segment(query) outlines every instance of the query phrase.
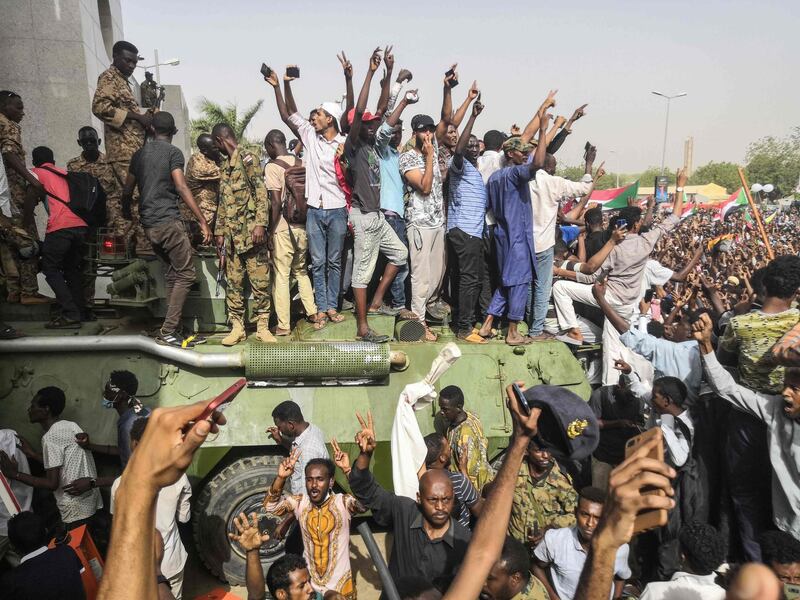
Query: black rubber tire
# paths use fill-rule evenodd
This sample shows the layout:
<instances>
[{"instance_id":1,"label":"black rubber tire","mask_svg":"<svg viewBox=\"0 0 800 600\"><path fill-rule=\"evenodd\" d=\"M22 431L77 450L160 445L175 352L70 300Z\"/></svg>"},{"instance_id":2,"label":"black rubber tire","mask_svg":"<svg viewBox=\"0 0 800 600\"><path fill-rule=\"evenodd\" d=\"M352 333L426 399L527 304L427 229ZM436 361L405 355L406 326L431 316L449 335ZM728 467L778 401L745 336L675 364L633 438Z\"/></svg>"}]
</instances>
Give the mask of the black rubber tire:
<instances>
[{"instance_id":1,"label":"black rubber tire","mask_svg":"<svg viewBox=\"0 0 800 600\"><path fill-rule=\"evenodd\" d=\"M228 532L233 532L232 519L241 509L248 513L254 511L262 515L262 529L273 530L277 520L264 514L261 505L267 488L275 478L282 456L246 456L237 460L218 473L205 484L195 505L193 516L193 534L198 555L211 573L232 585L245 585L245 555L238 545L228 539ZM266 544L261 551L261 560L265 574L269 565L284 554L284 541Z\"/></svg>"}]
</instances>

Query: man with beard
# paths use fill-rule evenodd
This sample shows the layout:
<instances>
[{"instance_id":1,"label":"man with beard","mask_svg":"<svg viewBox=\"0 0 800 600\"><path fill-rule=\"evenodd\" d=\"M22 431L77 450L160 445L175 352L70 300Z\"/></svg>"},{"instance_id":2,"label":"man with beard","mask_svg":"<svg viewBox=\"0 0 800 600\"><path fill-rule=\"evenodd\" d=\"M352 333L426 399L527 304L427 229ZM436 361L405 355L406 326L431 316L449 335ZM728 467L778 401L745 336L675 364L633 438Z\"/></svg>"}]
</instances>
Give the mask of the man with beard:
<instances>
[{"instance_id":1,"label":"man with beard","mask_svg":"<svg viewBox=\"0 0 800 600\"><path fill-rule=\"evenodd\" d=\"M454 495L451 480L442 468L428 471L420 478L416 502L383 489L375 480L368 467L377 444L372 416L369 413L366 421L357 413L362 430L355 436L361 451L355 462L349 478L351 489L358 500L372 510L373 517L379 525L392 528L395 534L393 548L387 565L393 580L397 581L405 577L420 577L432 583L441 590L449 586L464 558L471 535L470 531L451 517Z\"/></svg>"},{"instance_id":2,"label":"man with beard","mask_svg":"<svg viewBox=\"0 0 800 600\"><path fill-rule=\"evenodd\" d=\"M381 61L380 49L376 48L372 55L366 77L355 108L348 115L350 129L345 144L344 152L353 189L351 210L349 220L354 232L354 266L352 278L352 285L355 302L358 340L375 343L386 343L390 337L379 335L370 329L367 320L367 287L373 275L379 252L385 255L388 260L370 306L381 307L385 293L401 267L405 265L408 257L408 251L393 229L387 222L380 208L381 175L379 154L377 150L376 133L380 118L365 111L371 80ZM388 124L393 127L408 102L405 97L390 118ZM389 62L391 55L391 47L387 47L384 54ZM383 139L382 143L388 143L388 139Z\"/></svg>"},{"instance_id":3,"label":"man with beard","mask_svg":"<svg viewBox=\"0 0 800 600\"><path fill-rule=\"evenodd\" d=\"M534 562L533 573L545 586L551 599L571 600L575 595L581 572L585 563L594 533L603 513L606 496L604 492L596 488L589 487L581 490L577 507L575 511L577 525L548 531L534 552ZM614 584L612 598L620 598L625 581L632 575L628 565L628 544L624 544L617 550L614 565Z\"/></svg>"},{"instance_id":4,"label":"man with beard","mask_svg":"<svg viewBox=\"0 0 800 600\"><path fill-rule=\"evenodd\" d=\"M264 500L264 509L269 513L281 516L290 512L294 514L302 533L305 558L309 567L312 587L322 595L332 590L339 593L349 600L357 596L350 566L349 545L350 520L352 515L363 510L354 497L348 494L338 494L331 491L334 483L335 465L328 459L314 458L305 464L305 494L283 496L283 490L286 480L293 476L301 450L296 447L279 466L277 476L271 485Z\"/></svg>"},{"instance_id":5,"label":"man with beard","mask_svg":"<svg viewBox=\"0 0 800 600\"><path fill-rule=\"evenodd\" d=\"M330 459L325 443L325 438L322 431L316 426L306 421L298 404L290 400L286 400L278 405L272 412L274 426L268 428L267 432L277 443L290 451L296 449L300 450L298 465L290 478L290 490L292 494L305 494L304 474L306 465L315 458Z\"/></svg>"}]
</instances>

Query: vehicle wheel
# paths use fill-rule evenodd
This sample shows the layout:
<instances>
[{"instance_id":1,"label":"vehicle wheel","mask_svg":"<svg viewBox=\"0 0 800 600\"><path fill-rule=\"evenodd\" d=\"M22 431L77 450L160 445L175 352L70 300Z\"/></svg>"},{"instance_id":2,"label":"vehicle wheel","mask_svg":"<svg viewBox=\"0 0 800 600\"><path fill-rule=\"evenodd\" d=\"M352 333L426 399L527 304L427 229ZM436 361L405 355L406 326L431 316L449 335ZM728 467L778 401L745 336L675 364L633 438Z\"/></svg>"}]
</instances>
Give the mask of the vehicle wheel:
<instances>
[{"instance_id":1,"label":"vehicle wheel","mask_svg":"<svg viewBox=\"0 0 800 600\"><path fill-rule=\"evenodd\" d=\"M272 532L279 521L276 517L266 514L262 507L265 491L275 478L278 466L282 460L282 456L250 456L237 460L215 475L204 487L195 506L193 517L193 532L198 555L207 568L216 576L233 585L245 585L246 554L237 543L230 541L227 534L234 531L233 518L242 512L248 515L254 511L260 516L260 529ZM261 548L260 555L265 574L269 565L283 555L285 542L281 540L271 541Z\"/></svg>"}]
</instances>

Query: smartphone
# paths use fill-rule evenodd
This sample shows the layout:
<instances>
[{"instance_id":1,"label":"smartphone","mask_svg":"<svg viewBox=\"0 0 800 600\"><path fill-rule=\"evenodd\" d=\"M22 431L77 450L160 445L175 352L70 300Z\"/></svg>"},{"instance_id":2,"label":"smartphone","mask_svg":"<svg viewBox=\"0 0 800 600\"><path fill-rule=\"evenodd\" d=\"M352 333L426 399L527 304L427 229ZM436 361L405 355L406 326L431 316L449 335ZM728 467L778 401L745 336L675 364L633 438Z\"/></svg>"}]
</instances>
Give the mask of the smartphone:
<instances>
[{"instance_id":1,"label":"smartphone","mask_svg":"<svg viewBox=\"0 0 800 600\"><path fill-rule=\"evenodd\" d=\"M627 220L623 218L616 219L615 226L617 228L623 227L627 228L628 222L627 224Z\"/></svg>"},{"instance_id":2,"label":"smartphone","mask_svg":"<svg viewBox=\"0 0 800 600\"><path fill-rule=\"evenodd\" d=\"M246 386L247 381L245 378L241 378L228 388L211 400L206 407L203 412L196 420L197 421L210 419L215 410L224 410L224 406L233 401L237 394Z\"/></svg>"},{"instance_id":3,"label":"smartphone","mask_svg":"<svg viewBox=\"0 0 800 600\"><path fill-rule=\"evenodd\" d=\"M656 509L652 510L645 510L638 513L634 523L634 535L651 529L666 526L668 518L668 511L665 509ZM649 441L654 437L659 436L660 432L658 428L652 428L626 441L625 454L626 459L641 446ZM662 437L657 445L648 457L663 462L664 460L664 446ZM655 494L663 496L665 495L664 491L645 486L641 491L642 494Z\"/></svg>"},{"instance_id":4,"label":"smartphone","mask_svg":"<svg viewBox=\"0 0 800 600\"><path fill-rule=\"evenodd\" d=\"M273 70L264 63L262 63L260 71L264 78L267 79L271 76Z\"/></svg>"},{"instance_id":5,"label":"smartphone","mask_svg":"<svg viewBox=\"0 0 800 600\"><path fill-rule=\"evenodd\" d=\"M589 152L588 151L591 147L591 143L588 141L587 141L584 148L585 152Z\"/></svg>"},{"instance_id":6,"label":"smartphone","mask_svg":"<svg viewBox=\"0 0 800 600\"><path fill-rule=\"evenodd\" d=\"M531 409L522 391L516 383L512 383L512 389L515 397L519 405L521 412L527 416L531 414Z\"/></svg>"},{"instance_id":7,"label":"smartphone","mask_svg":"<svg viewBox=\"0 0 800 600\"><path fill-rule=\"evenodd\" d=\"M800 599L800 585L785 583L784 586L784 593L786 600L796 600Z\"/></svg>"},{"instance_id":8,"label":"smartphone","mask_svg":"<svg viewBox=\"0 0 800 600\"><path fill-rule=\"evenodd\" d=\"M451 79L448 83L451 89L457 86L459 83L457 79ZM450 77L454 75L455 75L455 73L454 69L449 69L445 74L446 77Z\"/></svg>"},{"instance_id":9,"label":"smartphone","mask_svg":"<svg viewBox=\"0 0 800 600\"><path fill-rule=\"evenodd\" d=\"M295 66L290 66L286 68L286 76L288 77L299 78L300 76L300 72L299 67Z\"/></svg>"}]
</instances>

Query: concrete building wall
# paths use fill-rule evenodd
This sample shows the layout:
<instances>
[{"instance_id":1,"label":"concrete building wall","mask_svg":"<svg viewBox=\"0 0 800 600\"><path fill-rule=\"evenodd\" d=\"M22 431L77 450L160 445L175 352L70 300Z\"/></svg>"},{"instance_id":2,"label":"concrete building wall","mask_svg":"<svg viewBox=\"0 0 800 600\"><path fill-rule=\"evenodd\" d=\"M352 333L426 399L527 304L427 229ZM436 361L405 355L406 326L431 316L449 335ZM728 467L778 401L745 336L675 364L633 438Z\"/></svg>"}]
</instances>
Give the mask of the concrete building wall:
<instances>
[{"instance_id":1,"label":"concrete building wall","mask_svg":"<svg viewBox=\"0 0 800 600\"><path fill-rule=\"evenodd\" d=\"M98 76L110 63L111 48L116 40L123 39L120 0L13 0L4 3L2 11L4 23L0 30L0 81L5 89L13 90L22 96L26 114L22 122L23 142L30 163L30 150L37 145L47 145L53 149L58 163L63 164L81 151L76 142L78 128L91 123L101 131L100 122L91 115L91 101Z\"/></svg>"},{"instance_id":2,"label":"concrete building wall","mask_svg":"<svg viewBox=\"0 0 800 600\"><path fill-rule=\"evenodd\" d=\"M169 112L173 115L178 133L173 139L172 143L182 151L186 161L192 153L189 122L189 113L188 106L184 97L181 86L175 85L165 85L165 99L161 107L162 110Z\"/></svg>"}]
</instances>

